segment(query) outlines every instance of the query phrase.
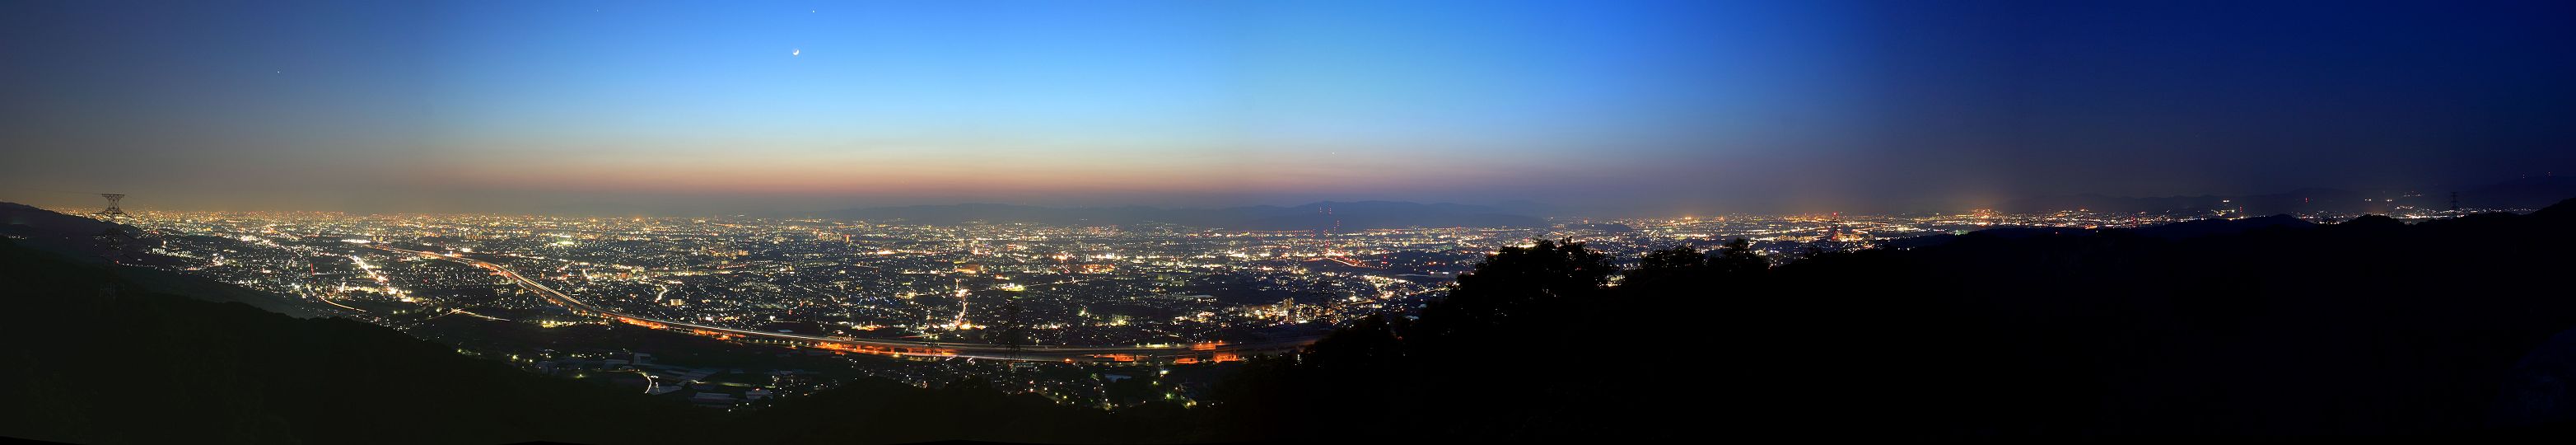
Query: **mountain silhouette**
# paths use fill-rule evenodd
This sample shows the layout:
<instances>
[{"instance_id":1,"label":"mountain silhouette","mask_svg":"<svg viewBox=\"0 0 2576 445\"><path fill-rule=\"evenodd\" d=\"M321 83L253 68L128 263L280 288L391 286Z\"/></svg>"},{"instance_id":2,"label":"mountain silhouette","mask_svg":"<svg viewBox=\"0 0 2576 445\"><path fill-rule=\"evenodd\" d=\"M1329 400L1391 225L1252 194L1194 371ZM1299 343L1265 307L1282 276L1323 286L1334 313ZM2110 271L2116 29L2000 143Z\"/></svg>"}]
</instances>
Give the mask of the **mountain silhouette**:
<instances>
[{"instance_id":1,"label":"mountain silhouette","mask_svg":"<svg viewBox=\"0 0 2576 445\"><path fill-rule=\"evenodd\" d=\"M2130 229L2129 231L2138 235L2174 240L2207 236L2235 234L2266 228L2297 228L2311 226L2315 224L2287 215L2273 215L2269 216L2239 219L2213 219L2189 221Z\"/></svg>"},{"instance_id":2,"label":"mountain silhouette","mask_svg":"<svg viewBox=\"0 0 2576 445\"><path fill-rule=\"evenodd\" d=\"M156 292L103 265L87 264L10 242L0 240L0 306L0 338L6 338L9 354L0 354L0 396L10 411L0 417L0 436L79 443L315 442L328 443L497 443L539 440L582 442L648 442L665 433L633 428L634 423L691 422L703 418L688 407L607 388L576 384L457 354L453 349L412 338L387 328L338 318L298 319L248 306Z\"/></svg>"},{"instance_id":3,"label":"mountain silhouette","mask_svg":"<svg viewBox=\"0 0 2576 445\"><path fill-rule=\"evenodd\" d=\"M2526 215L2495 213L2408 224L2377 215L2329 225L2275 217L2123 230L1976 233L1917 247L1820 254L1775 267L1719 266L1747 253L1665 249L1649 255L1614 285L1596 278L1608 261L1577 243L1543 242L1498 252L1416 316L1378 318L1338 331L1296 358L1260 361L1230 388L1242 424L1257 431L1298 431L1295 425L1350 425L1301 438L1352 436L1463 440L1683 440L1715 434L1986 439L2035 436L2331 435L2553 436L2575 432L2576 361L2576 303L2562 277L2576 259L2576 199Z\"/></svg>"},{"instance_id":4,"label":"mountain silhouette","mask_svg":"<svg viewBox=\"0 0 2576 445\"><path fill-rule=\"evenodd\" d=\"M2448 209L2452 205L2450 192L2458 192L2458 205L2470 209L2534 209L2549 206L2569 196L2576 196L2576 177L2541 176L2523 178L2484 185L2448 187L2442 190L2418 190L2413 193L2367 193L2326 188L2306 188L2280 193L2224 196L2123 197L2089 194L2030 197L2007 202L1998 206L1998 210L2017 213L2032 213L2079 210L2107 213L2230 212L2253 215L2314 212L2385 214L2401 206L2437 210Z\"/></svg>"}]
</instances>

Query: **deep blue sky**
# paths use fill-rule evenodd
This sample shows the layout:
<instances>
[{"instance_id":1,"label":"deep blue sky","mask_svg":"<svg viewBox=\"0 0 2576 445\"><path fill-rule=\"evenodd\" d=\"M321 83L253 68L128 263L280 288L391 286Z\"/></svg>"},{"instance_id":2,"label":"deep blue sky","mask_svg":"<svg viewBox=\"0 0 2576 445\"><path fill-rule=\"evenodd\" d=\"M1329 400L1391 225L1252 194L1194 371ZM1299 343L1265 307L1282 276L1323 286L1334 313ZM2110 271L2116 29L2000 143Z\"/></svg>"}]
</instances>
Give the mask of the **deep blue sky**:
<instances>
[{"instance_id":1,"label":"deep blue sky","mask_svg":"<svg viewBox=\"0 0 2576 445\"><path fill-rule=\"evenodd\" d=\"M1653 212L1957 209L2021 196L2086 192L2138 195L2269 192L2311 186L2375 189L2473 184L2576 167L2576 2L1506 2L356 2L61 2L0 3L0 199L85 205L72 191L125 191L139 207L434 211L754 211L977 201L1037 204L1209 206L1366 199L1473 202L1527 199L1569 206Z\"/></svg>"}]
</instances>

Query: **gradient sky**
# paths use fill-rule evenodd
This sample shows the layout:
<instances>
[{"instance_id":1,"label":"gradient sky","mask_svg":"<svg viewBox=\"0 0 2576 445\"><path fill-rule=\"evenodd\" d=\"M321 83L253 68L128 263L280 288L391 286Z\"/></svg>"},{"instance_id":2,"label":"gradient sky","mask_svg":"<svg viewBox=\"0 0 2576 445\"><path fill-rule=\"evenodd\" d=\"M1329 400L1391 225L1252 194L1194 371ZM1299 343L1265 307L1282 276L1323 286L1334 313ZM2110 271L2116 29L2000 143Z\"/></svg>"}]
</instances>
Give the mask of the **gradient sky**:
<instances>
[{"instance_id":1,"label":"gradient sky","mask_svg":"<svg viewBox=\"0 0 2576 445\"><path fill-rule=\"evenodd\" d=\"M877 205L995 202L1048 205L1218 206L1374 199L1477 203L1524 199L1583 209L1668 212L1958 209L2021 196L2091 192L2136 195L2273 192L2315 186L2366 189L2477 184L2576 167L2576 2L1732 2L1100 1L1008 2L6 2L0 11L0 199L55 205L91 205L79 192L123 192L142 208L649 213L796 211Z\"/></svg>"}]
</instances>

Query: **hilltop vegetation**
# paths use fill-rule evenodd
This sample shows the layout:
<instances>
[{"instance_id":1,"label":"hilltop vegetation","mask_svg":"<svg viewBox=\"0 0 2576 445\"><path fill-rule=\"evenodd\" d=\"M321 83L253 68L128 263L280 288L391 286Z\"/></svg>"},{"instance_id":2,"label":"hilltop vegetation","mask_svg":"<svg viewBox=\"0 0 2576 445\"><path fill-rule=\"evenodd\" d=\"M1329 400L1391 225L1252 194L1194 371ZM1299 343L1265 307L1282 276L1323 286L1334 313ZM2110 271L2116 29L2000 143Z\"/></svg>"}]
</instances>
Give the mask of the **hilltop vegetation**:
<instances>
[{"instance_id":1,"label":"hilltop vegetation","mask_svg":"<svg viewBox=\"0 0 2576 445\"><path fill-rule=\"evenodd\" d=\"M2561 281L2576 247L2576 203L2563 203L2529 215L2489 214L2409 225L2378 216L2327 225L2261 224L2233 233L2171 239L2158 230L2047 233L2013 237L1973 234L1934 246L1827 254L1770 269L1739 248L1707 254L1680 248L1652 253L1611 286L1606 258L1575 243L1548 242L1500 251L1418 318L1388 317L1340 331L1295 360L1270 360L1237 382L1230 409L1246 410L1254 431L1305 431L1315 438L1349 436L1486 439L1669 438L1761 432L1942 437L2049 435L2303 434L2454 434L2538 431L2576 417L2568 360L2576 339L2547 343L2576 325L2576 304ZM1293 428L1321 424L1352 425L1362 431Z\"/></svg>"}]
</instances>

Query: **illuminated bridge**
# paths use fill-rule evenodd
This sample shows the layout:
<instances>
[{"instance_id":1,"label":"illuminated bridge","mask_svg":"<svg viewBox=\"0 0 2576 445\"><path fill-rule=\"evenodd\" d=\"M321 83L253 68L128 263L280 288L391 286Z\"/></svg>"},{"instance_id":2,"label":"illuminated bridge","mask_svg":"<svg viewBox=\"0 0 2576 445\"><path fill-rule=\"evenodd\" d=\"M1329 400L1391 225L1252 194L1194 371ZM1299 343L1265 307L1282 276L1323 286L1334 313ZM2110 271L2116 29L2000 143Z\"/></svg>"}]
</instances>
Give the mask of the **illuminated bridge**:
<instances>
[{"instance_id":1,"label":"illuminated bridge","mask_svg":"<svg viewBox=\"0 0 2576 445\"><path fill-rule=\"evenodd\" d=\"M546 300L577 314L653 329L679 332L737 342L902 357L964 357L986 359L1032 361L1162 363L1181 364L1235 361L1251 355L1292 351L1311 343L1320 337L1308 337L1264 343L1235 343L1215 342L1179 345L1103 346L1063 346L1029 345L1015 349L1004 345L831 337L759 331L636 316L588 304L496 264L455 255L396 248L379 245L367 245L375 249L451 261L487 269L533 291Z\"/></svg>"}]
</instances>

